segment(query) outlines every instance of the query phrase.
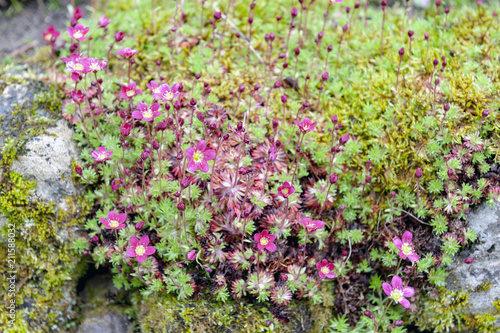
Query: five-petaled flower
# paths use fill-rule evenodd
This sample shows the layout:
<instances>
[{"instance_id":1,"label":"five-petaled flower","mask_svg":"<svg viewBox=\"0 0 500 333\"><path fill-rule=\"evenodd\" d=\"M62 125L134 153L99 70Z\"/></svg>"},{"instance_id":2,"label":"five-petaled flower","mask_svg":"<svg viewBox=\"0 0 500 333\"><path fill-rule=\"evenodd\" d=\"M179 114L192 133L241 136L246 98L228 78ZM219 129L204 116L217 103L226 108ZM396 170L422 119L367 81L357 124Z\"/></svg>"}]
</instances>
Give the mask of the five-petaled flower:
<instances>
[{"instance_id":1,"label":"five-petaled flower","mask_svg":"<svg viewBox=\"0 0 500 333\"><path fill-rule=\"evenodd\" d=\"M78 104L82 104L84 101L86 96L83 94L81 90L77 90L79 91L72 91L71 94L73 100Z\"/></svg>"},{"instance_id":2,"label":"five-petaled flower","mask_svg":"<svg viewBox=\"0 0 500 333\"><path fill-rule=\"evenodd\" d=\"M109 151L104 147L101 146L96 150L93 151L92 154L91 154L95 161L96 162L101 162L106 160L110 158L110 157L113 153L113 151Z\"/></svg>"},{"instance_id":3,"label":"five-petaled flower","mask_svg":"<svg viewBox=\"0 0 500 333\"><path fill-rule=\"evenodd\" d=\"M313 220L309 218L300 218L300 220L301 222L308 231L314 231L320 229L324 227L324 222L320 220Z\"/></svg>"},{"instance_id":4,"label":"five-petaled flower","mask_svg":"<svg viewBox=\"0 0 500 333\"><path fill-rule=\"evenodd\" d=\"M283 185L278 187L278 192L283 198L287 198L295 192L295 187L291 185L287 182L284 182Z\"/></svg>"},{"instance_id":5,"label":"five-petaled flower","mask_svg":"<svg viewBox=\"0 0 500 333\"><path fill-rule=\"evenodd\" d=\"M257 248L260 250L265 249L273 253L276 249L276 245L274 243L274 241L276 237L274 234L269 234L268 230L264 230L260 233L258 233L254 235L254 239L257 243Z\"/></svg>"},{"instance_id":6,"label":"five-petaled flower","mask_svg":"<svg viewBox=\"0 0 500 333\"><path fill-rule=\"evenodd\" d=\"M130 243L131 247L126 250L126 254L130 257L136 257L137 261L142 262L146 260L148 255L153 255L156 251L155 246L149 246L149 238L147 235L143 235L139 241L135 236L130 237Z\"/></svg>"},{"instance_id":7,"label":"five-petaled flower","mask_svg":"<svg viewBox=\"0 0 500 333\"><path fill-rule=\"evenodd\" d=\"M155 103L149 107L145 103L141 102L137 104L138 110L132 112L132 117L139 120L147 121L151 122L152 121L157 117L161 115L161 112L158 111L160 106L158 103Z\"/></svg>"},{"instance_id":8,"label":"five-petaled flower","mask_svg":"<svg viewBox=\"0 0 500 333\"><path fill-rule=\"evenodd\" d=\"M107 219L103 218L100 218L100 222L105 226L105 229L121 229L125 227L126 226L124 222L126 221L127 215L124 213L119 214L114 211L112 211L108 213Z\"/></svg>"},{"instance_id":9,"label":"five-petaled flower","mask_svg":"<svg viewBox=\"0 0 500 333\"><path fill-rule=\"evenodd\" d=\"M128 48L130 47L125 47L124 49L120 50L117 51L118 54L124 57L129 58L133 57L134 55L138 53L138 51L134 49Z\"/></svg>"},{"instance_id":10,"label":"five-petaled flower","mask_svg":"<svg viewBox=\"0 0 500 333\"><path fill-rule=\"evenodd\" d=\"M72 80L76 82L78 81L79 75L80 74L88 73L90 71L89 66L88 58L83 59L82 60L81 55L75 54L71 54L69 58L61 58L62 61L66 63L67 70L72 73Z\"/></svg>"},{"instance_id":11,"label":"five-petaled flower","mask_svg":"<svg viewBox=\"0 0 500 333\"><path fill-rule=\"evenodd\" d=\"M105 17L104 13L99 19L98 22L99 27L105 28L106 26L110 24L110 22L109 18Z\"/></svg>"},{"instance_id":12,"label":"five-petaled flower","mask_svg":"<svg viewBox=\"0 0 500 333\"><path fill-rule=\"evenodd\" d=\"M113 191L116 191L122 186L123 182L120 178L115 178L111 183L111 187Z\"/></svg>"},{"instance_id":13,"label":"five-petaled flower","mask_svg":"<svg viewBox=\"0 0 500 333\"><path fill-rule=\"evenodd\" d=\"M79 41L84 41L88 38L85 35L89 32L90 28L89 27L85 27L81 24L77 24L74 28L70 26L67 28L68 32L68 36L73 39L75 39Z\"/></svg>"},{"instance_id":14,"label":"five-petaled flower","mask_svg":"<svg viewBox=\"0 0 500 333\"><path fill-rule=\"evenodd\" d=\"M154 98L161 98L160 95L160 86L155 80L151 80L148 84L147 82L146 85L151 91L153 95L156 95L159 96Z\"/></svg>"},{"instance_id":15,"label":"five-petaled flower","mask_svg":"<svg viewBox=\"0 0 500 333\"><path fill-rule=\"evenodd\" d=\"M55 42L60 35L60 32L53 27L55 26L49 25L46 30L42 32L45 43L48 44L55 43Z\"/></svg>"},{"instance_id":16,"label":"five-petaled flower","mask_svg":"<svg viewBox=\"0 0 500 333\"><path fill-rule=\"evenodd\" d=\"M317 122L312 123L311 119L306 117L300 123L297 119L295 122L295 123L303 133L305 133L314 130L315 126L316 126Z\"/></svg>"},{"instance_id":17,"label":"five-petaled flower","mask_svg":"<svg viewBox=\"0 0 500 333\"><path fill-rule=\"evenodd\" d=\"M211 149L207 148L205 140L200 140L196 148L191 147L191 148L186 149L186 158L189 160L188 165L188 170L191 172L196 172L199 168L203 172L209 172L209 166L207 161L215 159L215 151Z\"/></svg>"},{"instance_id":18,"label":"five-petaled flower","mask_svg":"<svg viewBox=\"0 0 500 333\"><path fill-rule=\"evenodd\" d=\"M420 260L418 254L414 251L412 243L412 233L408 231L405 231L402 237L402 240L396 237L393 241L394 245L400 250L399 255L402 259L408 259L413 262Z\"/></svg>"},{"instance_id":19,"label":"five-petaled flower","mask_svg":"<svg viewBox=\"0 0 500 333\"><path fill-rule=\"evenodd\" d=\"M140 89L136 89L136 85L135 83L131 83L127 86L128 85L123 85L121 88L121 92L119 96L122 98L132 98L136 95L142 94L144 92Z\"/></svg>"},{"instance_id":20,"label":"five-petaled flower","mask_svg":"<svg viewBox=\"0 0 500 333\"><path fill-rule=\"evenodd\" d=\"M105 67L107 66L107 62L104 60L100 60L97 58L85 58L88 64L88 70L94 72L94 73L101 70Z\"/></svg>"},{"instance_id":21,"label":"five-petaled flower","mask_svg":"<svg viewBox=\"0 0 500 333\"><path fill-rule=\"evenodd\" d=\"M382 286L383 289L386 294L397 303L401 304L403 307L408 308L410 307L410 302L404 297L412 297L414 294L414 289L411 287L404 287L403 289L402 283L402 279L398 276L394 276L392 279L391 284L384 282Z\"/></svg>"},{"instance_id":22,"label":"five-petaled flower","mask_svg":"<svg viewBox=\"0 0 500 333\"><path fill-rule=\"evenodd\" d=\"M326 278L330 278L330 279L335 277L335 273L333 271L335 267L333 263L328 263L327 259L323 259L323 261L317 263L316 266L317 267L319 276L323 279Z\"/></svg>"},{"instance_id":23,"label":"five-petaled flower","mask_svg":"<svg viewBox=\"0 0 500 333\"><path fill-rule=\"evenodd\" d=\"M161 101L166 102L172 101L173 99L178 97L180 94L180 92L178 92L179 87L179 83L175 83L171 88L168 84L162 84L159 88L159 93L153 93L153 97L156 99L161 99Z\"/></svg>"}]
</instances>

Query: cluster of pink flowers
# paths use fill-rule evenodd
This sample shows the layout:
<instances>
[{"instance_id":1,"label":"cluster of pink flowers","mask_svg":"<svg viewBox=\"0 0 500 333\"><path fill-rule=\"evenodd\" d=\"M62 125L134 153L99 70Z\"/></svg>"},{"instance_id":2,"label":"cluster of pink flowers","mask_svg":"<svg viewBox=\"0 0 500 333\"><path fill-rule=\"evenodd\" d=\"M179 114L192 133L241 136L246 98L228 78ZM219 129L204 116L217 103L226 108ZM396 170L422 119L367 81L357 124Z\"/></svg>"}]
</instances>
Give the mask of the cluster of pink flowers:
<instances>
[{"instance_id":1,"label":"cluster of pink flowers","mask_svg":"<svg viewBox=\"0 0 500 333\"><path fill-rule=\"evenodd\" d=\"M101 70L107 66L107 62L103 60L99 60L98 58L82 58L82 54L72 53L69 58L62 57L61 60L66 63L66 67L68 71L72 73L72 80L76 82L79 80L79 75L91 72L97 73L96 72Z\"/></svg>"}]
</instances>

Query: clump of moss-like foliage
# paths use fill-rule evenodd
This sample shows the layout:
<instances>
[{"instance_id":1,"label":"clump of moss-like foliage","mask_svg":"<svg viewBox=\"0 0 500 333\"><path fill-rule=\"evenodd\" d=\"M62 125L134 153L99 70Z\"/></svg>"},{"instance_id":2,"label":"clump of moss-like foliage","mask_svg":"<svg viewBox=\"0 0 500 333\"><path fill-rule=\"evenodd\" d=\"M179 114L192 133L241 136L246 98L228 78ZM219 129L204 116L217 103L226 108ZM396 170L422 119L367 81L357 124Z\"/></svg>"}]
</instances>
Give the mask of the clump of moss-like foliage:
<instances>
[{"instance_id":1,"label":"clump of moss-like foliage","mask_svg":"<svg viewBox=\"0 0 500 333\"><path fill-rule=\"evenodd\" d=\"M67 63L56 61L52 77L66 96L62 114L78 128L77 140L86 148L76 172L91 189L84 198L96 204L85 224L86 236L73 242L77 252L90 255L96 264L111 266L117 288L139 289L143 297L160 297L166 302L173 293L181 301L211 296L227 306L219 308L227 324L237 300L265 305L273 316L263 315L261 325L283 326L298 316L292 305L299 299L312 305L325 303L322 290L333 289L330 331L404 331L411 315L446 303L445 282L453 255L477 238L466 222L470 209L484 200L493 203L500 193L497 167L499 150L498 111L498 16L489 6L457 7L434 6L418 14L412 9L386 6L365 12L358 3L303 2L295 9L285 0L265 4L229 1L174 3L157 7L155 2L118 1L104 8L112 23L96 16L86 22L76 10L69 31L71 42L63 49L54 30L45 31L51 54ZM164 322L171 310L161 306L144 314L144 327L189 329L189 323ZM458 320L445 325L448 330L467 326L488 330L491 319L473 321L457 307ZM439 314L428 322L414 321L422 327L441 327ZM391 291L401 288L394 275L402 278L406 300ZM414 238L403 237L403 249L396 240L407 230ZM423 300L425 294L442 294L436 301Z\"/></svg>"}]
</instances>

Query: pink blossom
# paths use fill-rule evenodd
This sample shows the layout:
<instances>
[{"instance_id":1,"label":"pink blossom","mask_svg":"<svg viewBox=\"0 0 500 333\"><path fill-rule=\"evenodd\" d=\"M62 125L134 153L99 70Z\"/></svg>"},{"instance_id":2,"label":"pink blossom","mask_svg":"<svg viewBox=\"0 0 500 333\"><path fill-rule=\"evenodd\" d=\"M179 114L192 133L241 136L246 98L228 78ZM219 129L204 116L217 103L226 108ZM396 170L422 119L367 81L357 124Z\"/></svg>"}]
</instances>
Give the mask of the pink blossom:
<instances>
[{"instance_id":1,"label":"pink blossom","mask_svg":"<svg viewBox=\"0 0 500 333\"><path fill-rule=\"evenodd\" d=\"M131 83L127 86L128 85L123 85L121 88L121 92L119 96L122 98L132 98L136 95L142 94L144 92L140 89L136 89L136 85L135 83Z\"/></svg>"},{"instance_id":2,"label":"pink blossom","mask_svg":"<svg viewBox=\"0 0 500 333\"><path fill-rule=\"evenodd\" d=\"M315 126L316 126L317 122L312 123L310 118L305 118L301 121L303 122L298 122L300 121L296 120L295 123L303 133L305 133L314 130Z\"/></svg>"},{"instance_id":3,"label":"pink blossom","mask_svg":"<svg viewBox=\"0 0 500 333\"><path fill-rule=\"evenodd\" d=\"M335 273L333 271L335 267L333 263L329 263L326 258L322 261L317 263L316 266L317 267L319 276L323 279L325 278L329 278L331 279L335 277Z\"/></svg>"},{"instance_id":4,"label":"pink blossom","mask_svg":"<svg viewBox=\"0 0 500 333\"><path fill-rule=\"evenodd\" d=\"M135 236L130 237L130 243L131 247L126 250L126 254L130 257L136 257L137 261L142 262L146 260L148 255L153 255L156 251L155 246L149 246L149 238L147 235L143 235L139 241Z\"/></svg>"},{"instance_id":5,"label":"pink blossom","mask_svg":"<svg viewBox=\"0 0 500 333\"><path fill-rule=\"evenodd\" d=\"M207 161L215 159L215 151L211 149L207 148L205 140L200 140L196 148L191 147L191 148L186 149L186 158L189 159L188 166L188 170L191 172L196 172L199 168L203 172L209 172L209 166Z\"/></svg>"},{"instance_id":6,"label":"pink blossom","mask_svg":"<svg viewBox=\"0 0 500 333\"><path fill-rule=\"evenodd\" d=\"M273 253L276 249L276 245L273 243L276 237L274 234L269 234L267 230L265 230L260 233L258 233L254 235L254 239L257 243L257 248L260 250L265 249Z\"/></svg>"},{"instance_id":7,"label":"pink blossom","mask_svg":"<svg viewBox=\"0 0 500 333\"><path fill-rule=\"evenodd\" d=\"M106 160L110 158L110 157L113 153L113 151L107 151L107 149L106 148L101 146L101 147L98 148L98 150L94 150L91 154L95 161L96 162L101 162Z\"/></svg>"},{"instance_id":8,"label":"pink blossom","mask_svg":"<svg viewBox=\"0 0 500 333\"><path fill-rule=\"evenodd\" d=\"M287 198L295 192L295 188L287 182L284 182L282 186L278 187L278 192L282 197Z\"/></svg>"},{"instance_id":9,"label":"pink blossom","mask_svg":"<svg viewBox=\"0 0 500 333\"><path fill-rule=\"evenodd\" d=\"M124 222L126 221L127 215L124 213L119 214L114 211L112 211L108 213L107 219L103 218L100 218L100 222L105 226L105 229L121 229L125 227L126 226Z\"/></svg>"},{"instance_id":10,"label":"pink blossom","mask_svg":"<svg viewBox=\"0 0 500 333\"><path fill-rule=\"evenodd\" d=\"M74 28L70 26L67 28L68 34L69 37L80 41L84 41L88 38L85 35L89 32L90 28L89 27L85 27L81 24L77 24Z\"/></svg>"},{"instance_id":11,"label":"pink blossom","mask_svg":"<svg viewBox=\"0 0 500 333\"><path fill-rule=\"evenodd\" d=\"M120 178L115 178L111 183L111 187L113 191L117 191L122 186L123 182Z\"/></svg>"},{"instance_id":12,"label":"pink blossom","mask_svg":"<svg viewBox=\"0 0 500 333\"><path fill-rule=\"evenodd\" d=\"M84 101L86 96L83 94L81 90L76 91L78 92L73 91L71 92L72 98L77 104L82 104Z\"/></svg>"},{"instance_id":13,"label":"pink blossom","mask_svg":"<svg viewBox=\"0 0 500 333\"><path fill-rule=\"evenodd\" d=\"M106 18L104 14L102 15L101 16L98 21L98 25L103 28L104 28L108 25L110 24L110 20L107 18Z\"/></svg>"},{"instance_id":14,"label":"pink blossom","mask_svg":"<svg viewBox=\"0 0 500 333\"><path fill-rule=\"evenodd\" d=\"M132 116L133 118L145 121L152 121L157 117L161 115L161 112L158 111L160 106L158 103L155 103L149 107L144 103L141 102L137 104L138 110L132 112Z\"/></svg>"},{"instance_id":15,"label":"pink blossom","mask_svg":"<svg viewBox=\"0 0 500 333\"><path fill-rule=\"evenodd\" d=\"M160 97L154 97L156 98L162 98L160 94L160 86L155 80L151 80L148 84L147 82L146 85L151 91L153 95L156 95Z\"/></svg>"},{"instance_id":16,"label":"pink blossom","mask_svg":"<svg viewBox=\"0 0 500 333\"><path fill-rule=\"evenodd\" d=\"M391 298L397 303L402 305L403 307L408 308L410 307L410 302L404 297L412 297L414 294L414 289L411 287L402 287L402 279L398 276L394 276L392 279L391 284L384 282L382 287L387 296Z\"/></svg>"},{"instance_id":17,"label":"pink blossom","mask_svg":"<svg viewBox=\"0 0 500 333\"><path fill-rule=\"evenodd\" d=\"M102 70L103 68L107 66L107 62L104 60L100 60L97 58L85 58L88 64L88 68L90 72L91 71L95 73L98 71Z\"/></svg>"},{"instance_id":18,"label":"pink blossom","mask_svg":"<svg viewBox=\"0 0 500 333\"><path fill-rule=\"evenodd\" d=\"M300 218L301 223L303 224L306 229L310 231L314 231L320 229L324 227L324 222L320 220L314 220L314 221L309 218Z\"/></svg>"},{"instance_id":19,"label":"pink blossom","mask_svg":"<svg viewBox=\"0 0 500 333\"><path fill-rule=\"evenodd\" d=\"M402 237L402 240L396 237L393 241L394 245L400 250L399 255L402 259L408 259L413 262L420 260L418 254L414 251L412 243L412 233L408 231L405 231Z\"/></svg>"},{"instance_id":20,"label":"pink blossom","mask_svg":"<svg viewBox=\"0 0 500 333\"><path fill-rule=\"evenodd\" d=\"M138 51L134 49L128 48L130 47L125 47L124 49L120 50L117 51L118 54L124 57L129 58L133 57L134 55L138 53Z\"/></svg>"},{"instance_id":21,"label":"pink blossom","mask_svg":"<svg viewBox=\"0 0 500 333\"><path fill-rule=\"evenodd\" d=\"M60 32L53 27L55 26L49 25L47 29L41 33L43 34L43 38L46 44L50 44L55 42L60 35Z\"/></svg>"},{"instance_id":22,"label":"pink blossom","mask_svg":"<svg viewBox=\"0 0 500 333\"><path fill-rule=\"evenodd\" d=\"M62 61L66 63L67 70L70 72L75 73L82 74L86 73L90 71L89 68L88 58L83 59L82 60L81 55L75 54L71 54L69 58L61 58Z\"/></svg>"},{"instance_id":23,"label":"pink blossom","mask_svg":"<svg viewBox=\"0 0 500 333\"><path fill-rule=\"evenodd\" d=\"M175 83L171 88L168 84L162 84L159 88L160 90L159 94L154 93L153 96L156 99L161 99L161 101L166 102L171 101L176 98L180 95L180 92L178 92L179 87L179 83Z\"/></svg>"}]
</instances>

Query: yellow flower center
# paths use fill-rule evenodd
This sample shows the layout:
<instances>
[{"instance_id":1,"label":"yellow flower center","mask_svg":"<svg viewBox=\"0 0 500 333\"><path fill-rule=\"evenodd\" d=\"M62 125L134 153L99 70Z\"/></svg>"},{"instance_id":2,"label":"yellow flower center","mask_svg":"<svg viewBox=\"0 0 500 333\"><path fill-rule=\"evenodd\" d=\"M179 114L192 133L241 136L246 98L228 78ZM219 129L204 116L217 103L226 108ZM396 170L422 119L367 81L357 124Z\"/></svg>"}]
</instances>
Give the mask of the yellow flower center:
<instances>
[{"instance_id":1,"label":"yellow flower center","mask_svg":"<svg viewBox=\"0 0 500 333\"><path fill-rule=\"evenodd\" d=\"M110 219L109 224L112 228L117 228L119 226L119 222L116 220L111 220Z\"/></svg>"},{"instance_id":2,"label":"yellow flower center","mask_svg":"<svg viewBox=\"0 0 500 333\"><path fill-rule=\"evenodd\" d=\"M140 256L145 254L146 250L143 245L138 245L140 246L137 246L135 250L136 254Z\"/></svg>"},{"instance_id":3,"label":"yellow flower center","mask_svg":"<svg viewBox=\"0 0 500 333\"><path fill-rule=\"evenodd\" d=\"M90 66L91 70L96 71L97 71L101 68L99 68L99 64L97 63L92 63Z\"/></svg>"},{"instance_id":4,"label":"yellow flower center","mask_svg":"<svg viewBox=\"0 0 500 333\"><path fill-rule=\"evenodd\" d=\"M289 193L289 189L287 188L283 188L282 190L282 194L286 195L287 194Z\"/></svg>"},{"instance_id":5,"label":"yellow flower center","mask_svg":"<svg viewBox=\"0 0 500 333\"><path fill-rule=\"evenodd\" d=\"M78 71L82 71L84 68L82 64L78 63L77 62L74 66L74 69Z\"/></svg>"},{"instance_id":6,"label":"yellow flower center","mask_svg":"<svg viewBox=\"0 0 500 333\"><path fill-rule=\"evenodd\" d=\"M153 89L153 93L156 94L160 94L160 90L159 87L157 87Z\"/></svg>"},{"instance_id":7,"label":"yellow flower center","mask_svg":"<svg viewBox=\"0 0 500 333\"><path fill-rule=\"evenodd\" d=\"M199 163L203 161L203 153L200 151L196 151L193 155L193 159L195 163Z\"/></svg>"},{"instance_id":8,"label":"yellow flower center","mask_svg":"<svg viewBox=\"0 0 500 333\"><path fill-rule=\"evenodd\" d=\"M126 94L128 97L132 97L135 93L135 91L133 90L128 90Z\"/></svg>"},{"instance_id":9,"label":"yellow flower center","mask_svg":"<svg viewBox=\"0 0 500 333\"><path fill-rule=\"evenodd\" d=\"M151 110L147 110L143 112L143 118L152 118L153 116L153 114Z\"/></svg>"},{"instance_id":10,"label":"yellow flower center","mask_svg":"<svg viewBox=\"0 0 500 333\"><path fill-rule=\"evenodd\" d=\"M107 158L107 154L105 153L100 153L102 154L98 154L98 159L103 160Z\"/></svg>"},{"instance_id":11,"label":"yellow flower center","mask_svg":"<svg viewBox=\"0 0 500 333\"><path fill-rule=\"evenodd\" d=\"M406 255L408 255L412 253L412 249L411 245L410 245L407 243L403 243L402 248L401 247L402 252Z\"/></svg>"},{"instance_id":12,"label":"yellow flower center","mask_svg":"<svg viewBox=\"0 0 500 333\"><path fill-rule=\"evenodd\" d=\"M403 295L402 290L396 289L391 292L391 297L394 301L398 303L403 299Z\"/></svg>"},{"instance_id":13,"label":"yellow flower center","mask_svg":"<svg viewBox=\"0 0 500 333\"><path fill-rule=\"evenodd\" d=\"M263 237L262 239L261 237L260 244L265 246L266 245L270 242L269 241L267 238Z\"/></svg>"},{"instance_id":14,"label":"yellow flower center","mask_svg":"<svg viewBox=\"0 0 500 333\"><path fill-rule=\"evenodd\" d=\"M330 271L328 267L326 266L325 266L321 268L321 272L326 275L330 273Z\"/></svg>"},{"instance_id":15,"label":"yellow flower center","mask_svg":"<svg viewBox=\"0 0 500 333\"><path fill-rule=\"evenodd\" d=\"M164 94L164 98L167 99L172 99L173 97L173 93L171 92L167 92Z\"/></svg>"},{"instance_id":16,"label":"yellow flower center","mask_svg":"<svg viewBox=\"0 0 500 333\"><path fill-rule=\"evenodd\" d=\"M76 31L73 35L75 39L78 39L82 37L83 36L81 32L80 31Z\"/></svg>"},{"instance_id":17,"label":"yellow flower center","mask_svg":"<svg viewBox=\"0 0 500 333\"><path fill-rule=\"evenodd\" d=\"M45 36L45 40L50 41L51 41L52 37L52 34L48 34Z\"/></svg>"}]
</instances>

